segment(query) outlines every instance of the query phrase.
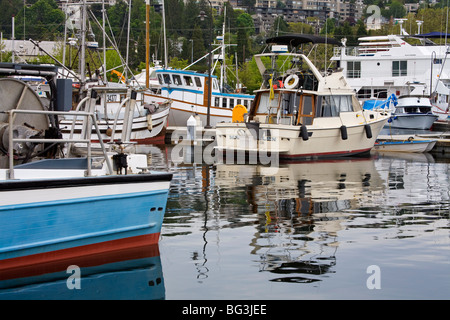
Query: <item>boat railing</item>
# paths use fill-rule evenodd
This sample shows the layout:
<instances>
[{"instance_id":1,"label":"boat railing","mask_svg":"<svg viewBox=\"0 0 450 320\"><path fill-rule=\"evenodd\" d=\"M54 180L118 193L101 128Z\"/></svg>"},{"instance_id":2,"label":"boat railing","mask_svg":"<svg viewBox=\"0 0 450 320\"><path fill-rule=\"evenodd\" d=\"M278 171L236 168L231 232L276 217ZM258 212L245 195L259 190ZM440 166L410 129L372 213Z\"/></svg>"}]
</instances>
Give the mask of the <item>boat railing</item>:
<instances>
[{"instance_id":1,"label":"boat railing","mask_svg":"<svg viewBox=\"0 0 450 320\"><path fill-rule=\"evenodd\" d=\"M344 47L335 47L333 53L333 57L338 58L340 57L343 52L345 56L357 57L358 56L364 56L373 55L378 52L387 51L393 46L379 45L368 46L362 45L364 46Z\"/></svg>"},{"instance_id":2,"label":"boat railing","mask_svg":"<svg viewBox=\"0 0 450 320\"><path fill-rule=\"evenodd\" d=\"M359 54L359 47L334 47L333 56L336 57L340 57L342 52L343 51L344 51L343 53L347 56L358 56Z\"/></svg>"},{"instance_id":3,"label":"boat railing","mask_svg":"<svg viewBox=\"0 0 450 320\"><path fill-rule=\"evenodd\" d=\"M72 116L74 115L83 117L95 127L95 131L98 136L100 144L108 169L109 174L113 174L113 168L110 160L107 154L105 146L101 137L100 131L96 121L95 113L79 111L77 112L71 111L59 111L37 110L33 110L11 109L3 112L8 114L9 120L9 124L8 128L9 132L9 144L8 148L9 162L9 179L14 179L14 143L21 143L25 142L38 143L86 143L87 147L87 170L86 175L90 176L92 172L92 166L91 162L92 154L91 150L92 146L91 137L91 130L86 130L84 136L82 135L78 140L71 137L69 139L61 138L15 138L13 134L15 115L18 114L30 114L49 115Z\"/></svg>"},{"instance_id":4,"label":"boat railing","mask_svg":"<svg viewBox=\"0 0 450 320\"><path fill-rule=\"evenodd\" d=\"M113 120L111 137L109 143L114 143L114 138L118 123L119 115L124 111L124 119L123 123L124 127L122 131L121 140L123 142L130 143L132 129L133 115L137 97L137 92L127 87L92 87L86 98L85 98L80 101L75 109L76 112L79 112L83 106L89 102L90 104L84 109L90 112L95 112L95 102L97 95L97 91L105 95L109 92L118 93L125 93L126 97L120 103L119 107L116 112ZM69 137L72 138L74 133L77 118L75 113L74 116ZM103 97L103 104L107 103L105 97ZM83 128L87 130L86 125L83 125Z\"/></svg>"}]
</instances>

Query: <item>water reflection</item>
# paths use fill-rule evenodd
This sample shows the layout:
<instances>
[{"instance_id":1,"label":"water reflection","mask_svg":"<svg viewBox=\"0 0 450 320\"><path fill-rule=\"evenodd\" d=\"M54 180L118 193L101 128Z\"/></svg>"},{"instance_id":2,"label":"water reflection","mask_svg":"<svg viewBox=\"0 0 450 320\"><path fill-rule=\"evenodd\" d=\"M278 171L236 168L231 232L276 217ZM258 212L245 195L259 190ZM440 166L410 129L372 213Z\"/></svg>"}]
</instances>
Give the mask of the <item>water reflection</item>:
<instances>
[{"instance_id":1,"label":"water reflection","mask_svg":"<svg viewBox=\"0 0 450 320\"><path fill-rule=\"evenodd\" d=\"M350 160L346 159L286 164L276 168L260 166L232 165L218 165L216 169L216 184L223 189L245 186L247 200L252 212L257 215L259 224L251 242L251 254L258 255L259 271L269 271L279 276L270 281L308 283L319 281L323 275L334 272L333 267L336 263L336 251L339 245L337 238L339 231L345 228L344 222L352 217L345 211L353 208L366 199L381 196L384 191L383 181L377 171L372 158L358 158Z\"/></svg>"},{"instance_id":2,"label":"water reflection","mask_svg":"<svg viewBox=\"0 0 450 320\"><path fill-rule=\"evenodd\" d=\"M214 274L216 264L227 265L214 259L224 249L218 244L233 240L224 235L226 230L236 230L240 236L233 236L244 242L233 248L234 264L240 264L239 257L245 257L244 250L249 254L256 272L270 274L269 283L311 283L322 282L336 273L339 262L339 249L342 243L349 244L392 238L421 237L424 231L448 229L449 193L448 163L436 163L434 158L426 154L390 154L376 154L366 158L344 159L287 164L281 164L277 167L259 165L186 163L171 164L169 168L174 174L166 217L163 227L163 237L174 237L181 236L180 241L191 239L185 247L192 250L190 256L196 269L196 278L202 283ZM375 230L377 236L363 232L367 229ZM166 160L170 163L170 149Z\"/></svg>"},{"instance_id":3,"label":"water reflection","mask_svg":"<svg viewBox=\"0 0 450 320\"><path fill-rule=\"evenodd\" d=\"M35 264L4 271L0 277L0 300L77 300L132 299L159 300L165 298L165 289L159 250L158 245L154 244L106 252L94 255L76 256L70 258L55 260L50 263ZM75 275L79 276L79 286L76 285ZM75 274L74 268L69 266L80 267Z\"/></svg>"}]
</instances>

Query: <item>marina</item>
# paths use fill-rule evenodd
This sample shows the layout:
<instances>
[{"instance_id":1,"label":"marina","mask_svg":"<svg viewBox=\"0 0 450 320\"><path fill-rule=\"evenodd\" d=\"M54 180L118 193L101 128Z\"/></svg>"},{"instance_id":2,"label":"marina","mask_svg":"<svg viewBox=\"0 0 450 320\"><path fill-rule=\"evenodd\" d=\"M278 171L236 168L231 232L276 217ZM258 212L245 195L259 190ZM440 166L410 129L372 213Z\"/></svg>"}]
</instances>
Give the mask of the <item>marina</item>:
<instances>
[{"instance_id":1,"label":"marina","mask_svg":"<svg viewBox=\"0 0 450 320\"><path fill-rule=\"evenodd\" d=\"M56 271L49 265L42 266L39 276L21 272L15 280L1 281L0 299L150 299L182 300L265 299L273 300L326 299L446 299L450 293L448 274L450 236L449 219L450 199L449 158L425 153L372 153L367 157L330 159L286 164L277 166L195 162L179 160L177 146L142 146L137 151L151 155L151 165L154 170L169 172L173 174L157 251L140 246L121 249L111 258L98 257L97 263L87 263L75 256ZM81 268L81 290L68 289L66 267L79 264ZM367 283L371 275L369 266L378 266L381 271L379 290ZM136 274L133 281L117 281L118 277L131 275ZM153 297L147 291L151 289L159 290ZM93 289L102 295L91 296ZM204 155L205 147L197 150ZM116 265L115 259L125 261Z\"/></svg>"},{"instance_id":2,"label":"marina","mask_svg":"<svg viewBox=\"0 0 450 320\"><path fill-rule=\"evenodd\" d=\"M403 132L388 124L391 114L385 110L364 110L343 74L339 70L322 72L302 53L288 58L287 44L330 43L328 39L304 35L273 37L266 42L275 45L275 51L255 56L263 80L255 95L224 92L217 78L185 70L157 69L158 89L137 92L129 87L86 86L83 99L73 106L71 99L49 99L47 105L32 87L20 80L2 79L3 103L1 190L3 201L0 207L0 300L116 299L175 300L439 299L446 299L450 293L448 272L450 257L450 201L448 120L440 118L440 129ZM44 142L58 145L58 154L46 154L49 148ZM50 87L60 89L72 83L59 82L55 87L49 76ZM405 149L425 142L430 143L422 149ZM64 135L42 137L52 129ZM380 150L381 143L402 149ZM35 71L56 75L52 67ZM87 144L74 155L75 143ZM11 69L21 74L23 66L13 64ZM439 83L439 94L443 95L444 83ZM68 90L60 96L72 96L72 90ZM26 111L36 116L24 119ZM271 58L271 69L264 61Z\"/></svg>"}]
</instances>

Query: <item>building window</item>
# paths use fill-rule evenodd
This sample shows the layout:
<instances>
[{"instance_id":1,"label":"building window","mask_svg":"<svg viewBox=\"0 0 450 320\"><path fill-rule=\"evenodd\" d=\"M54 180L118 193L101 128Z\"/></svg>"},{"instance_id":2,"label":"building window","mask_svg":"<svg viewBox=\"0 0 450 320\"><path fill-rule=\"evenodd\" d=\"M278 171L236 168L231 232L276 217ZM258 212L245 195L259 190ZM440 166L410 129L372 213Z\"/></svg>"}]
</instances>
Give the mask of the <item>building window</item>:
<instances>
[{"instance_id":1,"label":"building window","mask_svg":"<svg viewBox=\"0 0 450 320\"><path fill-rule=\"evenodd\" d=\"M363 88L361 88L356 94L358 99L367 99L371 98L372 92L371 94L371 89Z\"/></svg>"},{"instance_id":2,"label":"building window","mask_svg":"<svg viewBox=\"0 0 450 320\"><path fill-rule=\"evenodd\" d=\"M361 76L361 62L359 61L348 61L347 64L347 77L350 78L360 78Z\"/></svg>"},{"instance_id":3,"label":"building window","mask_svg":"<svg viewBox=\"0 0 450 320\"><path fill-rule=\"evenodd\" d=\"M393 61L392 64L392 76L406 76L407 74L407 61Z\"/></svg>"}]
</instances>

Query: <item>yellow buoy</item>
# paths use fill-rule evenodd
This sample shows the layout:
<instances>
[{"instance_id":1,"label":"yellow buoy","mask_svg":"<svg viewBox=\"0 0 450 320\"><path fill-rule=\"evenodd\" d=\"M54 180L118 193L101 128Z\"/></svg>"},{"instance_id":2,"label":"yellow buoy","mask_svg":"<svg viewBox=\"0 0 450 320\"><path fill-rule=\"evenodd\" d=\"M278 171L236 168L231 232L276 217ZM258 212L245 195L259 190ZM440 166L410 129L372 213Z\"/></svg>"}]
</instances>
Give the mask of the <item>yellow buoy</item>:
<instances>
[{"instance_id":1,"label":"yellow buoy","mask_svg":"<svg viewBox=\"0 0 450 320\"><path fill-rule=\"evenodd\" d=\"M239 104L235 106L232 111L232 121L233 123L238 122L244 122L244 115L247 114L247 111L246 107L240 104Z\"/></svg>"}]
</instances>

